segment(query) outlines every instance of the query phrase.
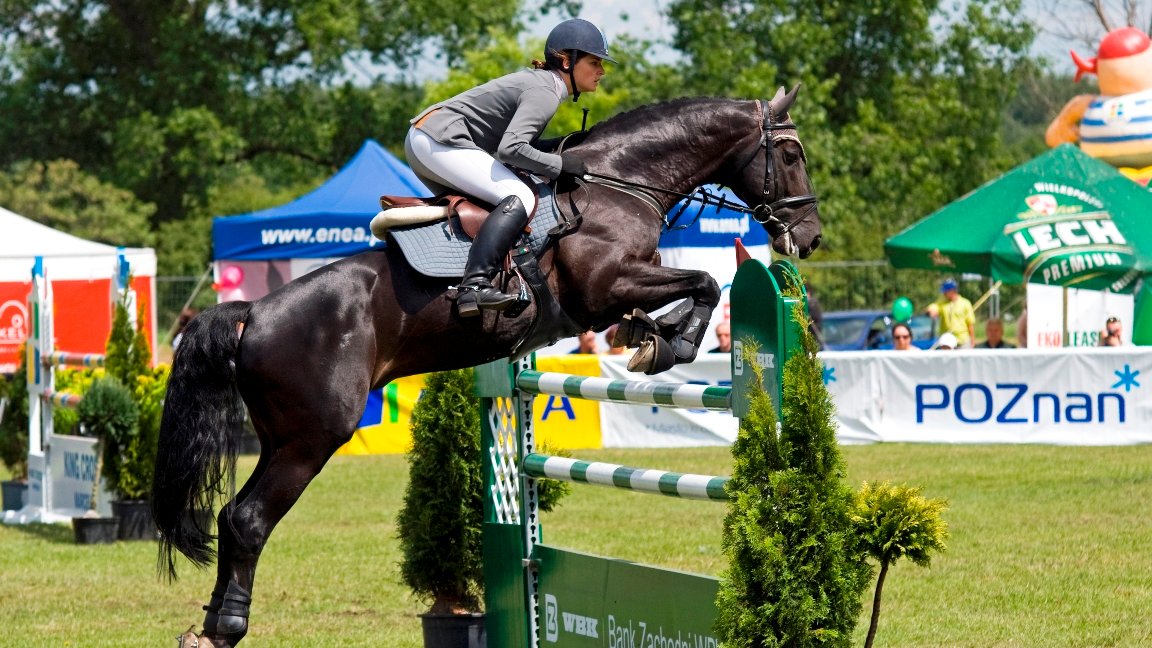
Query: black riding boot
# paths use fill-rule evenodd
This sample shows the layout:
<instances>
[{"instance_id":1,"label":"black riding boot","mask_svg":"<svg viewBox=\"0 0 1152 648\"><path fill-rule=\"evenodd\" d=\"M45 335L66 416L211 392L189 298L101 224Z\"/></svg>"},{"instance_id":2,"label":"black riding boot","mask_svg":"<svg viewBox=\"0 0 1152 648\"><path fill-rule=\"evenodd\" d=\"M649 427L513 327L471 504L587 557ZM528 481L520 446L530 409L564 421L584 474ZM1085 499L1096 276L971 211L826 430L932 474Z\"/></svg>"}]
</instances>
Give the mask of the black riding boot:
<instances>
[{"instance_id":1,"label":"black riding boot","mask_svg":"<svg viewBox=\"0 0 1152 648\"><path fill-rule=\"evenodd\" d=\"M528 214L521 200L516 196L509 196L497 204L483 224L470 249L463 281L458 288L457 307L461 317L473 317L480 314L480 309L502 311L517 301L517 296L509 295L493 287L491 282L497 271L501 260L507 253L527 223Z\"/></svg>"}]
</instances>

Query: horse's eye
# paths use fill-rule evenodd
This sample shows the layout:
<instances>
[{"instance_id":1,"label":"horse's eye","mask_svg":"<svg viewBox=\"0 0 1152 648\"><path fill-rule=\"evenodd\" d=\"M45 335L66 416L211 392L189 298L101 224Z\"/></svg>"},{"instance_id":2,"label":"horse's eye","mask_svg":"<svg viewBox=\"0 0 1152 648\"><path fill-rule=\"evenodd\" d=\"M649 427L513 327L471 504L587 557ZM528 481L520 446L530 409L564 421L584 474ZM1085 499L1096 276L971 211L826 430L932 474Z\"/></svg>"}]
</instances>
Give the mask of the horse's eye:
<instances>
[{"instance_id":1,"label":"horse's eye","mask_svg":"<svg viewBox=\"0 0 1152 648\"><path fill-rule=\"evenodd\" d=\"M784 162L788 165L794 165L802 161L802 158L800 152L792 147L784 148L783 155Z\"/></svg>"}]
</instances>

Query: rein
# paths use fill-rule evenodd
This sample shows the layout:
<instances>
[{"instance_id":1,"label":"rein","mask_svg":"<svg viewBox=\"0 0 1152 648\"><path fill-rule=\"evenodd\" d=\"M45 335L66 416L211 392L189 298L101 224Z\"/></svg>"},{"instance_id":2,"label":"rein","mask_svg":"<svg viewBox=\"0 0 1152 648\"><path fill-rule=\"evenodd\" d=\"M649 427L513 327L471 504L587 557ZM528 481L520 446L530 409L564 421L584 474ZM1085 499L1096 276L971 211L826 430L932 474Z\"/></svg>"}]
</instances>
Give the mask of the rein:
<instances>
[{"instance_id":1,"label":"rein","mask_svg":"<svg viewBox=\"0 0 1152 648\"><path fill-rule=\"evenodd\" d=\"M742 170L753 161L761 149L765 149L765 174L761 203L751 208L731 202L722 196L714 196L702 188L690 194L612 176L590 172L583 176L584 180L620 191L639 198L660 215L666 231L688 228L700 217L704 209L713 205L720 209L729 209L748 215L757 222L775 229L774 237L788 236L793 228L808 218L811 211L787 224L775 216L777 209L796 207L817 202L818 198L813 194L785 197L769 202L773 195L779 195L778 175L775 171L775 162L772 150L777 141L787 139L800 143L796 135L773 135L781 131L796 131L796 125L775 120L770 103L765 115L761 101L756 100L757 121L761 132L757 147L737 169ZM654 192L675 196L689 203L700 203L700 208L691 222L681 225L675 225L689 205L683 205L671 218L666 214Z\"/></svg>"},{"instance_id":2,"label":"rein","mask_svg":"<svg viewBox=\"0 0 1152 648\"><path fill-rule=\"evenodd\" d=\"M706 207L714 205L718 208L726 208L749 214L754 212L748 208L732 202L722 196L714 196L702 187L690 194L675 191L596 173L588 172L584 177L586 181L620 191L640 199L657 213L662 220L666 231L674 231L690 227L700 216ZM690 203L700 203L700 208L694 218L688 224L678 225L679 219L689 205L684 205L671 216L667 214L658 199L652 192L658 192L678 197Z\"/></svg>"}]
</instances>

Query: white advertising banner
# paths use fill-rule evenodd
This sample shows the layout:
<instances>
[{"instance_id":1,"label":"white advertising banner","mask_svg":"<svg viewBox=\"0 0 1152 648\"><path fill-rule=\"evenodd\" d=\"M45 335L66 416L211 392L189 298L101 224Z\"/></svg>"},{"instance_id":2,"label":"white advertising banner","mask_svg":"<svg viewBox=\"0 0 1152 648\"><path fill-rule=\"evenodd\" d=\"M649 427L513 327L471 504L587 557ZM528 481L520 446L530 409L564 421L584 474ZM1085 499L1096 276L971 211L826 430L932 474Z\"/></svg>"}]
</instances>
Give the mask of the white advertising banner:
<instances>
[{"instance_id":1,"label":"white advertising banner","mask_svg":"<svg viewBox=\"0 0 1152 648\"><path fill-rule=\"evenodd\" d=\"M1124 344L1131 344L1131 326L1134 310L1134 299L1132 294L1118 294L1104 291L1076 289L1029 283L1027 287L1028 314L1027 319L1027 348L1032 349L1098 346L1100 334L1104 329L1106 320L1110 317L1118 317L1122 325L1120 334Z\"/></svg>"},{"instance_id":2,"label":"white advertising banner","mask_svg":"<svg viewBox=\"0 0 1152 648\"><path fill-rule=\"evenodd\" d=\"M54 513L79 516L84 514L90 508L97 468L96 439L83 437L63 435L52 435L49 474L52 480L51 491L51 508ZM97 510L103 515L111 516L110 496L103 490L98 495Z\"/></svg>"},{"instance_id":3,"label":"white advertising banner","mask_svg":"<svg viewBox=\"0 0 1152 648\"><path fill-rule=\"evenodd\" d=\"M1036 443L1079 445L1117 445L1152 442L1152 399L1149 385L1152 380L1152 347L1097 347L1053 350L971 350L916 352L871 351L821 353L825 366L825 381L836 405L840 427L839 437L843 442Z\"/></svg>"},{"instance_id":4,"label":"white advertising banner","mask_svg":"<svg viewBox=\"0 0 1152 648\"><path fill-rule=\"evenodd\" d=\"M739 421L726 411L694 410L642 405L601 402L600 406L601 444L604 448L636 447L689 447L729 445L735 441ZM602 377L620 380L650 380L666 382L731 386L730 354L701 353L693 363L676 367L657 376L651 377L626 371L629 355L601 356L600 368Z\"/></svg>"},{"instance_id":5,"label":"white advertising banner","mask_svg":"<svg viewBox=\"0 0 1152 648\"><path fill-rule=\"evenodd\" d=\"M821 353L826 384L837 409L840 442L1033 443L1076 445L1119 445L1152 442L1152 347L932 351L918 352L877 351ZM599 403L602 447L684 447L730 445L736 437L739 422L726 412L611 403ZM652 379L662 382L719 385L730 385L730 360L727 354L701 354L694 363L678 366ZM611 379L645 380L650 378L626 371L627 356L600 356L600 375Z\"/></svg>"}]
</instances>

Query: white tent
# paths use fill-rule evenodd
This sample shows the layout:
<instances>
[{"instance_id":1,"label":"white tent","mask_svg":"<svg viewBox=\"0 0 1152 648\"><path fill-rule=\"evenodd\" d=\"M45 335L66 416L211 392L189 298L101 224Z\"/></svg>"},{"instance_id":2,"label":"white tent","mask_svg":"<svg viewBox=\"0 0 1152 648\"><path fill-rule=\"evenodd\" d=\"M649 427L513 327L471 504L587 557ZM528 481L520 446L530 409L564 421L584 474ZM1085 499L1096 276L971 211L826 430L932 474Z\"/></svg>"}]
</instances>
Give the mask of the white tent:
<instances>
[{"instance_id":1,"label":"white tent","mask_svg":"<svg viewBox=\"0 0 1152 648\"><path fill-rule=\"evenodd\" d=\"M126 256L136 276L156 276L156 259L154 250L147 248L121 248L80 238L48 227L0 207L0 282L30 282L32 264L36 256L44 257L46 275L53 280L64 279L93 279L110 277L116 256L121 253Z\"/></svg>"},{"instance_id":2,"label":"white tent","mask_svg":"<svg viewBox=\"0 0 1152 648\"><path fill-rule=\"evenodd\" d=\"M54 311L57 321L56 342L61 350L82 353L102 353L110 325L110 291L118 256L123 255L129 263L134 289L143 300L147 327L155 350L155 290L156 256L151 248L121 248L87 240L55 230L0 207L0 372L11 373L19 363L18 348L28 337L28 328L33 320L28 311L27 301L35 258L42 257L45 277L55 285Z\"/></svg>"}]
</instances>

